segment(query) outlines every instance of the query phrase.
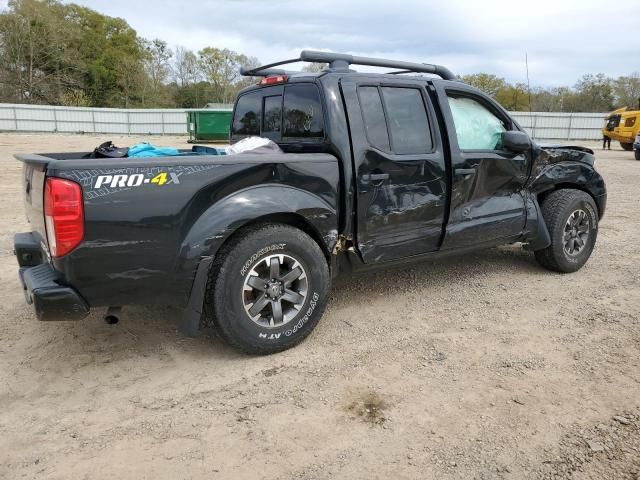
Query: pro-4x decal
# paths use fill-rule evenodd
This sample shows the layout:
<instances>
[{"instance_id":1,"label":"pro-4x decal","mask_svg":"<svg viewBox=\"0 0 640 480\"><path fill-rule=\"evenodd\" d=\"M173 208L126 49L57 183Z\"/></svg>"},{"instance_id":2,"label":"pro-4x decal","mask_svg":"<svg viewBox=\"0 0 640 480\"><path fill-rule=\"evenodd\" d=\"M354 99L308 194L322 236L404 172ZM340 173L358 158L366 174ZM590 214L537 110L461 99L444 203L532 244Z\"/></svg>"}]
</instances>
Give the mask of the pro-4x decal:
<instances>
[{"instance_id":1,"label":"pro-4x decal","mask_svg":"<svg viewBox=\"0 0 640 480\"><path fill-rule=\"evenodd\" d=\"M157 187L170 188L180 185L182 180L187 176L220 167L215 165L201 165L161 167L132 167L113 169L99 169L73 170L57 172L55 175L70 179L80 184L83 188L84 197L88 200L109 195L134 188L149 188L157 189Z\"/></svg>"},{"instance_id":2,"label":"pro-4x decal","mask_svg":"<svg viewBox=\"0 0 640 480\"><path fill-rule=\"evenodd\" d=\"M100 175L96 178L93 188L98 189L104 186L112 188L137 187L146 184L150 184L160 186L171 184L180 184L179 178L182 173L168 172L161 172L151 178L150 176L142 173L128 174Z\"/></svg>"}]
</instances>

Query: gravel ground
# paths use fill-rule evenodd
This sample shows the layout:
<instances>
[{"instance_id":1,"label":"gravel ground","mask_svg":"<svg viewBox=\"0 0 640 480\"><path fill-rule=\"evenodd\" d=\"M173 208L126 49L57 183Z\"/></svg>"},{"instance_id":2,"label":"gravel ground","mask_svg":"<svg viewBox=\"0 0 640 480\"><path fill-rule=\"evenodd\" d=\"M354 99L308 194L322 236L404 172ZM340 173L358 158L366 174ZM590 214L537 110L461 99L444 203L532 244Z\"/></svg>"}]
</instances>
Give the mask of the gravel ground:
<instances>
[{"instance_id":1,"label":"gravel ground","mask_svg":"<svg viewBox=\"0 0 640 480\"><path fill-rule=\"evenodd\" d=\"M13 232L28 230L21 202L21 166L11 156L14 152L87 150L106 139L88 136L0 135L1 232L0 248L0 478L30 478L277 479L382 478L405 479L639 479L640 472L640 163L623 150L598 151L598 168L608 183L609 203L592 259L581 271L567 276L541 270L532 255L512 246L386 272L341 278L335 283L329 307L315 332L296 349L268 357L245 357L228 348L210 334L191 339L175 332L179 309L131 307L117 326L106 325L97 311L80 323L39 323L24 302L11 249ZM185 140L165 137L154 142L176 146ZM116 143L131 144L139 139L113 139Z\"/></svg>"}]
</instances>

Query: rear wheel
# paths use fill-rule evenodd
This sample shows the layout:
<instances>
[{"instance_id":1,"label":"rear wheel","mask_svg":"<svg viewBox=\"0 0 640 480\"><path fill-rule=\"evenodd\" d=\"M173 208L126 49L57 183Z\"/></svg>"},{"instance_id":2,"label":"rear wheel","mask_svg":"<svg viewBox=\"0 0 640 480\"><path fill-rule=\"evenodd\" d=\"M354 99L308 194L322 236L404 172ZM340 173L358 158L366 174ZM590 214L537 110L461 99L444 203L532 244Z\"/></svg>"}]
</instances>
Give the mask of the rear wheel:
<instances>
[{"instance_id":1,"label":"rear wheel","mask_svg":"<svg viewBox=\"0 0 640 480\"><path fill-rule=\"evenodd\" d=\"M621 147L625 150L628 151L634 150L633 149L633 143L626 143L620 142Z\"/></svg>"},{"instance_id":2,"label":"rear wheel","mask_svg":"<svg viewBox=\"0 0 640 480\"><path fill-rule=\"evenodd\" d=\"M330 276L326 259L317 243L303 231L287 225L268 224L249 228L242 231L216 255L219 260L213 265L205 305L205 317L212 323L223 340L232 346L250 354L268 354L284 350L298 344L314 329L324 310L330 286Z\"/></svg>"},{"instance_id":3,"label":"rear wheel","mask_svg":"<svg viewBox=\"0 0 640 480\"><path fill-rule=\"evenodd\" d=\"M595 203L590 195L579 190L569 189L561 189L551 193L542 203L542 213L551 238L551 245L546 248L535 252L536 258L541 265L548 269L564 273L574 272L580 269L589 258L596 242L598 223L598 215Z\"/></svg>"},{"instance_id":4,"label":"rear wheel","mask_svg":"<svg viewBox=\"0 0 640 480\"><path fill-rule=\"evenodd\" d=\"M634 150L634 155L636 160L640 160L640 149L636 149L638 150Z\"/></svg>"}]
</instances>

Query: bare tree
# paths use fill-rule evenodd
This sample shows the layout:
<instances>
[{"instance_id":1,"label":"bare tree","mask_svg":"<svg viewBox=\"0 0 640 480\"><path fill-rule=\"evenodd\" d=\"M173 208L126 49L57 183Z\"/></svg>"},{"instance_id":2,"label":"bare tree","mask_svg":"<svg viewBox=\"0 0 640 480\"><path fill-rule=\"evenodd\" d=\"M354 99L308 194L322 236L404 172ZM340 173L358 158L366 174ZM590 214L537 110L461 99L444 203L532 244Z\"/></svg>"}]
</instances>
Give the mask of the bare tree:
<instances>
[{"instance_id":1,"label":"bare tree","mask_svg":"<svg viewBox=\"0 0 640 480\"><path fill-rule=\"evenodd\" d=\"M212 47L206 47L198 52L199 64L206 79L211 83L214 102L229 103L233 100L237 92L246 83L246 78L241 77L239 72L240 66L258 66L258 60L254 57L248 57L244 55L228 49L220 49Z\"/></svg>"},{"instance_id":2,"label":"bare tree","mask_svg":"<svg viewBox=\"0 0 640 480\"><path fill-rule=\"evenodd\" d=\"M196 54L192 51L178 45L175 49L172 66L173 76L176 83L179 87L186 87L198 81L202 75Z\"/></svg>"},{"instance_id":3,"label":"bare tree","mask_svg":"<svg viewBox=\"0 0 640 480\"><path fill-rule=\"evenodd\" d=\"M636 109L640 109L640 72L635 72L628 76L621 76L614 81L613 88L616 99L616 105L619 107L625 106Z\"/></svg>"},{"instance_id":4,"label":"bare tree","mask_svg":"<svg viewBox=\"0 0 640 480\"><path fill-rule=\"evenodd\" d=\"M156 104L162 104L164 99L163 90L171 71L170 60L174 54L165 41L159 39L155 39L151 41L144 41L144 48L145 52L144 63L145 70L149 78L148 87L143 90L143 106L145 103Z\"/></svg>"}]
</instances>

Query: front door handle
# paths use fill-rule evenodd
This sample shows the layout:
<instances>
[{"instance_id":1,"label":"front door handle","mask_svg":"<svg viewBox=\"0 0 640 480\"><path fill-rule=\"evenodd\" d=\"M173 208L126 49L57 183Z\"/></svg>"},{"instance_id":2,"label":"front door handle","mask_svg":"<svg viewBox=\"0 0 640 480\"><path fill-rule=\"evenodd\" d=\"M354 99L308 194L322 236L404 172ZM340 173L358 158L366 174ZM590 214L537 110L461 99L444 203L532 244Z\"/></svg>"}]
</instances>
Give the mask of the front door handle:
<instances>
[{"instance_id":1,"label":"front door handle","mask_svg":"<svg viewBox=\"0 0 640 480\"><path fill-rule=\"evenodd\" d=\"M365 181L368 182L381 182L389 179L389 174L387 173L376 173L374 174L363 174L361 178Z\"/></svg>"},{"instance_id":2,"label":"front door handle","mask_svg":"<svg viewBox=\"0 0 640 480\"><path fill-rule=\"evenodd\" d=\"M460 176L473 175L476 173L476 169L474 168L462 168L458 169L455 169L455 174Z\"/></svg>"}]
</instances>

